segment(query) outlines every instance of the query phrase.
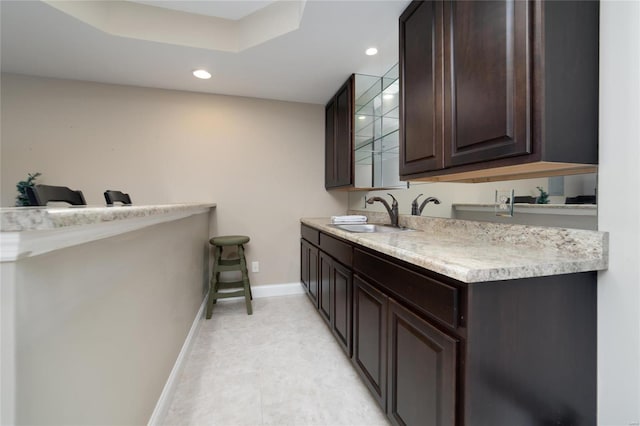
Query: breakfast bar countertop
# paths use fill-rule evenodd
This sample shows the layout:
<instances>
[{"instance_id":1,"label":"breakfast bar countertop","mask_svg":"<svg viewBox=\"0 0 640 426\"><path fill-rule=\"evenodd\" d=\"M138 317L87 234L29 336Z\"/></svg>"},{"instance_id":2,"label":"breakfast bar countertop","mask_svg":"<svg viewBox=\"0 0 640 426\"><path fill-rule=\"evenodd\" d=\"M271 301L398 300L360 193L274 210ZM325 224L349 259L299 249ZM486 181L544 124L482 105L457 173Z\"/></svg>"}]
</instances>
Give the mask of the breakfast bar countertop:
<instances>
[{"instance_id":1,"label":"breakfast bar countertop","mask_svg":"<svg viewBox=\"0 0 640 426\"><path fill-rule=\"evenodd\" d=\"M135 218L140 218L212 208L217 205L213 203L179 203L175 204L112 206L82 206L60 207L16 207L0 209L0 232L38 231L57 229L67 227L83 225L89 225Z\"/></svg>"},{"instance_id":2,"label":"breakfast bar countertop","mask_svg":"<svg viewBox=\"0 0 640 426\"><path fill-rule=\"evenodd\" d=\"M31 207L0 208L0 262L13 262L27 257L31 257L68 247L118 235L167 222L174 221L201 214L209 214L216 207L216 203L178 203L174 204L113 206Z\"/></svg>"},{"instance_id":3,"label":"breakfast bar countertop","mask_svg":"<svg viewBox=\"0 0 640 426\"><path fill-rule=\"evenodd\" d=\"M329 234L466 283L504 280L603 270L608 268L608 233L599 231L519 225L509 225L485 222L400 215L400 224L413 230L388 233L353 233L331 226L331 218L302 218L301 223ZM384 216L373 214L369 218L370 222L385 223Z\"/></svg>"}]
</instances>

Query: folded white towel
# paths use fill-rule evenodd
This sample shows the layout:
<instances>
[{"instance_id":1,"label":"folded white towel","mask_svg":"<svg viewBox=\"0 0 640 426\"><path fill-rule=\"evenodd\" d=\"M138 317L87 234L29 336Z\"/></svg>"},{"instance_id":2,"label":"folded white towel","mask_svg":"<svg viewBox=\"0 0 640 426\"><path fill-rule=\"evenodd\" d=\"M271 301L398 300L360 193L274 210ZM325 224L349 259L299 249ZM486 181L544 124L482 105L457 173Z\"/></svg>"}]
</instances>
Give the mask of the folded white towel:
<instances>
[{"instance_id":1,"label":"folded white towel","mask_svg":"<svg viewBox=\"0 0 640 426\"><path fill-rule=\"evenodd\" d=\"M346 215L342 216L332 216L331 218L331 222L332 224L341 223L366 223L367 221L367 217L363 215Z\"/></svg>"}]
</instances>

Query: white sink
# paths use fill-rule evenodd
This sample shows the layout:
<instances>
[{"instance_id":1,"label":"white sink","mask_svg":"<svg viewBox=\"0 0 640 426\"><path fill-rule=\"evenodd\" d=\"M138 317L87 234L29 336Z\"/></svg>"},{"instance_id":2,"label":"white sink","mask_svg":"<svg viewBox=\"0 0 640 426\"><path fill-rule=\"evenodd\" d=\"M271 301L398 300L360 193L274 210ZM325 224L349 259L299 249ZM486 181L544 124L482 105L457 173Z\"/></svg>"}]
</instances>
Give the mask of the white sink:
<instances>
[{"instance_id":1,"label":"white sink","mask_svg":"<svg viewBox=\"0 0 640 426\"><path fill-rule=\"evenodd\" d=\"M395 227L390 225L370 224L332 224L331 226L335 227L342 230L355 233L379 233L400 232L410 230L409 228L399 227Z\"/></svg>"}]
</instances>

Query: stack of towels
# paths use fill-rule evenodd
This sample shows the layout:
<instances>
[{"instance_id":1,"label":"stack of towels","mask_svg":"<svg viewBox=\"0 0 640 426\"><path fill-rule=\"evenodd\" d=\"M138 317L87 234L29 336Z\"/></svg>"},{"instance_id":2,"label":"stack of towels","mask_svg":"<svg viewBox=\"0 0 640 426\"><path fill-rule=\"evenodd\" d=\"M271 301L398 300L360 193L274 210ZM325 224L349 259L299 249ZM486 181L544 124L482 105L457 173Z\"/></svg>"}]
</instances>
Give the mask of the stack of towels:
<instances>
[{"instance_id":1,"label":"stack of towels","mask_svg":"<svg viewBox=\"0 0 640 426\"><path fill-rule=\"evenodd\" d=\"M367 217L363 215L346 215L342 216L331 216L331 224L350 224L367 223Z\"/></svg>"}]
</instances>

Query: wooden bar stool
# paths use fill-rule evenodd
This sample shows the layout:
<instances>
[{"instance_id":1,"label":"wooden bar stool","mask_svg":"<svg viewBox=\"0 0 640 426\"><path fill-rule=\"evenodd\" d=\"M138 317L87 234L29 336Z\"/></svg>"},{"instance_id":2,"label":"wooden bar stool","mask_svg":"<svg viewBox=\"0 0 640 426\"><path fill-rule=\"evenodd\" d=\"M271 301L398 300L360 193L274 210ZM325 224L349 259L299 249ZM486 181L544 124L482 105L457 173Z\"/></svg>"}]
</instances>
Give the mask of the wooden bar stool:
<instances>
[{"instance_id":1,"label":"wooden bar stool","mask_svg":"<svg viewBox=\"0 0 640 426\"><path fill-rule=\"evenodd\" d=\"M215 248L215 254L214 265L211 278L210 285L206 316L207 319L211 319L213 306L218 299L243 296L245 297L246 307L248 315L252 315L252 297L245 255L243 245L250 241L250 237L239 235L233 235L231 236L225 236L213 237L209 241ZM241 281L220 282L220 272L240 271L242 275ZM235 247L237 251L237 257L230 259L223 259L223 247ZM231 289L236 289L241 288L241 290L230 292L220 292L220 290Z\"/></svg>"}]
</instances>

